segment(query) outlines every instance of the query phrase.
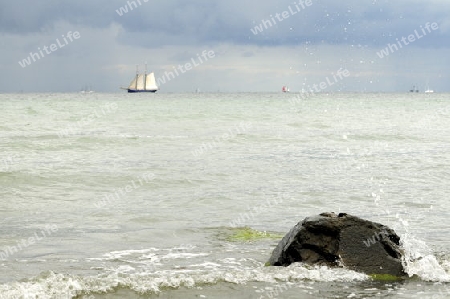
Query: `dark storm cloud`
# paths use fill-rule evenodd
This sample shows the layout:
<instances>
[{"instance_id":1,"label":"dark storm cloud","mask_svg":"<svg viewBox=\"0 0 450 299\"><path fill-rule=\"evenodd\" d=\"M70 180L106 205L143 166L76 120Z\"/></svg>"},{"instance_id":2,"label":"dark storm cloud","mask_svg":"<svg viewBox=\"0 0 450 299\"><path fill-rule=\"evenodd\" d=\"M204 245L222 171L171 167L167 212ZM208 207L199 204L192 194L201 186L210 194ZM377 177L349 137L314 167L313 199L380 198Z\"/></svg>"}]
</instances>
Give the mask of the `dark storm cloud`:
<instances>
[{"instance_id":1,"label":"dark storm cloud","mask_svg":"<svg viewBox=\"0 0 450 299\"><path fill-rule=\"evenodd\" d=\"M393 41L397 37L407 36L427 22L435 22L439 24L445 24L450 18L443 13L443 7L450 8L450 4L441 1L441 5L432 6L430 2L407 1L385 2L373 1L316 1L312 0L313 4L301 12L282 21L275 26L264 31L255 42L261 44L272 45L297 44L305 40L313 43L365 45L374 46L380 46ZM442 36L435 35L426 45L442 45ZM263 19L268 20L270 14L281 13L281 10L266 13ZM293 6L288 2L284 2L285 7Z\"/></svg>"},{"instance_id":2,"label":"dark storm cloud","mask_svg":"<svg viewBox=\"0 0 450 299\"><path fill-rule=\"evenodd\" d=\"M276 1L234 0L227 1L193 0L181 1L177 0L161 1L132 0L128 1L119 0L109 1L104 0L90 1L85 0L73 1L45 1L18 0L2 3L0 13L0 30L4 32L23 34L44 31L61 21L85 27L106 27L113 23L121 24L124 30L118 37L120 43L145 47L155 47L167 45L201 44L216 43L251 44L261 46L297 45L304 43L347 44L382 46L398 37L406 36L427 22L435 22L440 25L448 24L449 18L446 13L450 7L450 3L443 1L355 1L311 0L312 5L266 29L256 35L252 33L251 29L261 24L262 20L269 20L277 14L295 7L300 2L287 0ZM440 28L439 32L427 39L427 43L417 43L417 46L443 46L443 41L448 42L448 29ZM121 15L117 12L122 8L127 8L128 12Z\"/></svg>"},{"instance_id":3,"label":"dark storm cloud","mask_svg":"<svg viewBox=\"0 0 450 299\"><path fill-rule=\"evenodd\" d=\"M434 22L444 25L450 18L443 13L450 5L442 1L434 5L430 2L406 1L349 1L311 0L312 6L301 6L298 1L242 1L231 0L226 2L218 1L169 1L156 5L148 3L122 17L116 16L115 20L126 29L122 42L140 44L147 47L157 46L160 42L172 44L226 42L238 44L252 44L262 46L297 45L307 42L312 43L341 44L383 45L398 37L407 36L427 22ZM417 43L417 46L442 46L442 31L429 39L427 43ZM126 35L132 32L157 34L158 39L147 41ZM256 35L250 30L262 24L262 20L270 21L274 24L265 29ZM296 13L281 21L277 21L276 14L291 10ZM300 7L302 11L296 11L294 7Z\"/></svg>"},{"instance_id":4,"label":"dark storm cloud","mask_svg":"<svg viewBox=\"0 0 450 299\"><path fill-rule=\"evenodd\" d=\"M307 42L311 43L381 45L391 42L393 38L407 35L427 22L443 23L448 17L443 13L442 5L434 7L428 3L417 2L417 4L401 1L394 3L370 1L348 1L344 2L311 0L312 5L296 12L295 7L303 8L297 2L285 1L261 4L255 1L230 1L226 2L200 1L170 1L155 5L148 3L122 17L115 16L115 21L123 25L126 31L120 41L126 43L132 43L143 46L152 47L167 43L172 44L230 42L237 44L251 44L263 46L297 45ZM256 35L250 30L262 25L262 20L269 21L273 24ZM430 38L426 46L442 45L443 41L442 36L436 35ZM127 34L132 32L154 34L157 38L140 39ZM277 21L276 14L291 10L296 13L281 21Z\"/></svg>"},{"instance_id":5,"label":"dark storm cloud","mask_svg":"<svg viewBox=\"0 0 450 299\"><path fill-rule=\"evenodd\" d=\"M17 0L13 1L3 1L0 5L0 32L20 34L30 34L52 29L57 22L64 21L76 25L83 25L89 27L101 27L108 26L111 22L111 17L108 16L112 8L109 2L106 6L106 1L85 1L87 0L70 1L46 0L42 1Z\"/></svg>"},{"instance_id":6,"label":"dark storm cloud","mask_svg":"<svg viewBox=\"0 0 450 299\"><path fill-rule=\"evenodd\" d=\"M0 69L9 75L0 82L0 91L19 90L78 90L80 86L92 83L98 91L112 91L131 79L136 64L148 63L148 67L160 76L178 65L188 62L204 50L215 50L216 58L163 86L165 90L189 90L193 86L213 90L279 90L279 86L288 85L301 91L304 84L321 80L341 67L351 70L353 78L346 81L347 90L405 90L414 84L431 81L437 90L448 90L447 50L450 46L450 17L446 15L450 8L450 1L446 0L348 0L344 1L324 0L311 0L311 6L301 6L308 0L221 0L43 0L38 2L33 0L5 0L0 3ZM22 68L23 61L37 56L40 51L66 36L70 32L79 32L81 38L63 48L32 61L26 68ZM396 49L397 40L412 34L427 22L439 24L439 28L406 48ZM255 34L255 27L279 17L284 11L286 17ZM395 44L390 49L387 44Z\"/></svg>"}]
</instances>

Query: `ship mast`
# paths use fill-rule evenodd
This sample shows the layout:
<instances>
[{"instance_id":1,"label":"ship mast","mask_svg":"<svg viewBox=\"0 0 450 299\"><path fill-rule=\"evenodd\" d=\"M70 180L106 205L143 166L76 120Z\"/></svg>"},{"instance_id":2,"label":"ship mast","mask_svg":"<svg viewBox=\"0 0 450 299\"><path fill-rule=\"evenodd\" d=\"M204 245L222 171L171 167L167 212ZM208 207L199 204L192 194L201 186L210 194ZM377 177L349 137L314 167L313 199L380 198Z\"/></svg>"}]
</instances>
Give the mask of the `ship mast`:
<instances>
[{"instance_id":1,"label":"ship mast","mask_svg":"<svg viewBox=\"0 0 450 299\"><path fill-rule=\"evenodd\" d=\"M147 76L147 61L145 64L145 68L144 83L144 90L146 90L146 86Z\"/></svg>"},{"instance_id":2,"label":"ship mast","mask_svg":"<svg viewBox=\"0 0 450 299\"><path fill-rule=\"evenodd\" d=\"M139 74L138 65L136 65L136 77L135 90L137 90L138 84L138 80Z\"/></svg>"}]
</instances>

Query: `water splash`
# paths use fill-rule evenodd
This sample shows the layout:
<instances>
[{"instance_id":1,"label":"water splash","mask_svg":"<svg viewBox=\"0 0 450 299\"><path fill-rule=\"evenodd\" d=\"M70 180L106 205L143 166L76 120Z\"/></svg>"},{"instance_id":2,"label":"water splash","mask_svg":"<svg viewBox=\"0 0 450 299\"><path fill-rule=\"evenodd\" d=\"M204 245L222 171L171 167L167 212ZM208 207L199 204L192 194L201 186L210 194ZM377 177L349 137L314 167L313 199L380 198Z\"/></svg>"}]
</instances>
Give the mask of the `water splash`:
<instances>
[{"instance_id":1,"label":"water splash","mask_svg":"<svg viewBox=\"0 0 450 299\"><path fill-rule=\"evenodd\" d=\"M450 276L425 242L417 239L408 233L404 233L401 238L401 244L404 249L404 266L407 273L410 277L417 276L424 281L441 282L450 282Z\"/></svg>"}]
</instances>

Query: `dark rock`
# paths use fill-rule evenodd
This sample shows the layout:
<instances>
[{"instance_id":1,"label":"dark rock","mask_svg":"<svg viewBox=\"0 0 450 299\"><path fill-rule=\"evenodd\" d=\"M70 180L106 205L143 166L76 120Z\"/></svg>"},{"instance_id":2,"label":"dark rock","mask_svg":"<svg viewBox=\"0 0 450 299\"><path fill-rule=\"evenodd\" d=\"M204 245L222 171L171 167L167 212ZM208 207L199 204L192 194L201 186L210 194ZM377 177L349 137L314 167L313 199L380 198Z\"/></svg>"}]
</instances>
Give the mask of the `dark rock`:
<instances>
[{"instance_id":1,"label":"dark rock","mask_svg":"<svg viewBox=\"0 0 450 299\"><path fill-rule=\"evenodd\" d=\"M386 226L343 213L338 214L332 213L323 213L317 216L308 217L291 229L289 233L285 235L273 252L269 260L268 264L272 266L287 266L295 262L333 266L343 266L349 269L368 274L387 274L395 276L404 276L405 272L402 263L402 251L399 244L400 238L393 230Z\"/></svg>"}]
</instances>

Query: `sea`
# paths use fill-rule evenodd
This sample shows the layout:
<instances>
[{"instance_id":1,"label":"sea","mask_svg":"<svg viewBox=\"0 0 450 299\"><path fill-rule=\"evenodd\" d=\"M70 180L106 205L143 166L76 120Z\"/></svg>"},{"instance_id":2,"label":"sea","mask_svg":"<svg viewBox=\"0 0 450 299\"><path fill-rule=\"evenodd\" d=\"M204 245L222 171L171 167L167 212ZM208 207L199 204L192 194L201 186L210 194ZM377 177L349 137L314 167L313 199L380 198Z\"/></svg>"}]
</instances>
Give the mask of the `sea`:
<instances>
[{"instance_id":1,"label":"sea","mask_svg":"<svg viewBox=\"0 0 450 299\"><path fill-rule=\"evenodd\" d=\"M450 298L450 215L449 211L450 151L450 94L436 93L162 93L150 94L94 93L0 94L0 298L100 299L105 298L250 298ZM269 267L265 265L278 242L299 221L324 212L347 213L390 226L400 236L407 278L400 280L381 280L344 268L333 268L296 263L288 267Z\"/></svg>"}]
</instances>

